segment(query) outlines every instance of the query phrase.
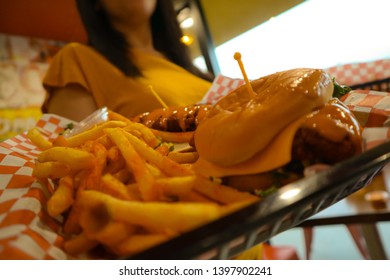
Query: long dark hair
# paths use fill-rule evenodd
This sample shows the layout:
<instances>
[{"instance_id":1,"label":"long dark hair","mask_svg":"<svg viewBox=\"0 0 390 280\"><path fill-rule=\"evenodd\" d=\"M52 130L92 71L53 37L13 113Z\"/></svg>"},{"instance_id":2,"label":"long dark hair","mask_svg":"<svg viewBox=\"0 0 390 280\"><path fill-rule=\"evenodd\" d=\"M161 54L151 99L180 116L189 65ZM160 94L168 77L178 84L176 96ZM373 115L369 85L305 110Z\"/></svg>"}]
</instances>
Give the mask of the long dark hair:
<instances>
[{"instance_id":1,"label":"long dark hair","mask_svg":"<svg viewBox=\"0 0 390 280\"><path fill-rule=\"evenodd\" d=\"M105 12L98 5L99 0L76 0L78 9L85 28L88 35L88 44L104 56L114 65L122 71L125 75L133 77L142 76L141 72L128 54L128 48L131 47L122 34L113 28ZM180 42L182 34L173 5L171 0L157 0L157 4L154 12L151 18L151 23L154 48L165 55L169 60L201 78L208 80L212 80L212 75L204 73L195 67L191 59L189 50L187 46Z\"/></svg>"}]
</instances>

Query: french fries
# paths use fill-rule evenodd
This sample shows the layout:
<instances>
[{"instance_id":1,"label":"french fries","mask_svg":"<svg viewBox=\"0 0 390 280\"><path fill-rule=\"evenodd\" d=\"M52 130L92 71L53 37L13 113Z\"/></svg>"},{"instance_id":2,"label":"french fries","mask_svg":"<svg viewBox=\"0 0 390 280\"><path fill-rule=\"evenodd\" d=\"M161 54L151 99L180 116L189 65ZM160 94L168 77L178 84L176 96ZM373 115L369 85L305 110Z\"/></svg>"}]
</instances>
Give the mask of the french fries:
<instances>
[{"instance_id":1,"label":"french fries","mask_svg":"<svg viewBox=\"0 0 390 280\"><path fill-rule=\"evenodd\" d=\"M195 183L196 177L192 175L193 176L173 177L161 178L156 180L154 184L154 187L159 189L167 196L172 196L179 197L188 194L192 190Z\"/></svg>"},{"instance_id":2,"label":"french fries","mask_svg":"<svg viewBox=\"0 0 390 280\"><path fill-rule=\"evenodd\" d=\"M85 233L84 232L72 238L65 241L63 247L66 252L72 255L76 256L85 252L87 252L92 249L96 247L99 243L100 242L91 239L87 237Z\"/></svg>"},{"instance_id":3,"label":"french fries","mask_svg":"<svg viewBox=\"0 0 390 280\"><path fill-rule=\"evenodd\" d=\"M129 133L125 133L126 138L128 139L131 145L133 145L135 150L140 154L148 161L153 164L160 169L169 176L182 176L193 175L193 171L173 161L167 157L163 157L155 150L151 148L134 136Z\"/></svg>"},{"instance_id":4,"label":"french fries","mask_svg":"<svg viewBox=\"0 0 390 280\"><path fill-rule=\"evenodd\" d=\"M73 189L73 178L67 176L60 179L59 183L57 188L53 194L49 199L47 203L47 210L50 216L55 217L58 215L63 213L72 206L74 200Z\"/></svg>"},{"instance_id":5,"label":"french fries","mask_svg":"<svg viewBox=\"0 0 390 280\"><path fill-rule=\"evenodd\" d=\"M216 203L205 204L201 207L195 203L183 203L177 202L173 203L157 202L150 202L146 203L137 201L124 201L96 191L85 191L81 193L79 201L84 211L88 211L98 206L104 212L106 212L110 219L128 224L149 228L164 229L168 229L180 232L185 232L207 222L209 222L221 216L222 208Z\"/></svg>"},{"instance_id":6,"label":"french fries","mask_svg":"<svg viewBox=\"0 0 390 280\"><path fill-rule=\"evenodd\" d=\"M118 179L109 173L106 173L102 178L101 180L100 189L101 192L108 194L112 196L120 199L132 201L135 200L139 200L139 198L133 194L129 188Z\"/></svg>"},{"instance_id":7,"label":"french fries","mask_svg":"<svg viewBox=\"0 0 390 280\"><path fill-rule=\"evenodd\" d=\"M116 128L111 129L105 129L106 133L108 134L110 138L118 147L120 151L126 162L127 166L133 173L136 181L139 185L140 191L142 196L144 200L148 201L153 200L157 200L160 195L156 190L152 189L154 180L154 178L152 174L147 167L145 159L141 157L130 143L123 130Z\"/></svg>"},{"instance_id":8,"label":"french fries","mask_svg":"<svg viewBox=\"0 0 390 280\"><path fill-rule=\"evenodd\" d=\"M159 138L163 141L167 142L182 143L189 143L193 137L194 133L193 131L181 132L171 132L161 131L153 129L151 129L151 130L155 136Z\"/></svg>"},{"instance_id":9,"label":"french fries","mask_svg":"<svg viewBox=\"0 0 390 280\"><path fill-rule=\"evenodd\" d=\"M42 163L50 161L56 161L65 164L69 165L72 170L78 170L91 168L93 166L95 158L91 153L78 149L66 147L53 147L46 150L39 154L37 160L38 162Z\"/></svg>"},{"instance_id":10,"label":"french fries","mask_svg":"<svg viewBox=\"0 0 390 280\"><path fill-rule=\"evenodd\" d=\"M63 216L62 232L66 234L63 250L74 257L87 253L100 244L110 253L122 257L130 256L225 215L259 199L253 195L241 192L198 175L191 168L198 156L195 150L185 151L172 151L173 144L167 141L186 143L191 140L193 133L173 133L157 132L139 123L135 123L119 114L109 111L109 120L71 137L59 136L51 142L44 137L38 129L29 130L28 137L41 151L37 158L33 173L36 178L50 181L54 188L46 206L48 214L53 217Z\"/></svg>"},{"instance_id":11,"label":"french fries","mask_svg":"<svg viewBox=\"0 0 390 280\"><path fill-rule=\"evenodd\" d=\"M113 252L119 256L127 256L135 254L164 242L173 237L169 235L165 234L135 234L128 237L128 239L123 242L118 246L115 246L111 248Z\"/></svg>"},{"instance_id":12,"label":"french fries","mask_svg":"<svg viewBox=\"0 0 390 280\"><path fill-rule=\"evenodd\" d=\"M168 154L168 157L174 161L181 164L188 163L195 163L198 158L199 157L197 152L172 152Z\"/></svg>"},{"instance_id":13,"label":"french fries","mask_svg":"<svg viewBox=\"0 0 390 280\"><path fill-rule=\"evenodd\" d=\"M103 130L106 128L120 127L124 127L126 126L126 122L120 121L109 121L97 125L91 129L90 129L79 134L77 134L67 139L67 145L70 147L75 147L79 146L84 143L91 140L94 140L102 136L103 136Z\"/></svg>"},{"instance_id":14,"label":"french fries","mask_svg":"<svg viewBox=\"0 0 390 280\"><path fill-rule=\"evenodd\" d=\"M54 179L61 178L66 176L71 172L71 168L70 165L59 161L48 161L44 162L37 162L34 169L33 170L33 176L39 178L45 178Z\"/></svg>"},{"instance_id":15,"label":"french fries","mask_svg":"<svg viewBox=\"0 0 390 280\"><path fill-rule=\"evenodd\" d=\"M44 150L48 149L52 147L52 143L45 138L43 136L39 130L37 129L39 128L34 127L27 132L27 136L33 144L39 148L39 149Z\"/></svg>"}]
</instances>

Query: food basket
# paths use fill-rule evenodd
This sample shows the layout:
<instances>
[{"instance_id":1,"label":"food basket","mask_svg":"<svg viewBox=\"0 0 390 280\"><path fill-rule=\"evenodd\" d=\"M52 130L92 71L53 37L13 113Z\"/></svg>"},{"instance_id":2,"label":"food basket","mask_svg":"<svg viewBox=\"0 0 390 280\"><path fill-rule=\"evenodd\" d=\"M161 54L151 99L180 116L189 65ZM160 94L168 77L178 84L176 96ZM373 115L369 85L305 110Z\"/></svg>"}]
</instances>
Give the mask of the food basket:
<instances>
[{"instance_id":1,"label":"food basket","mask_svg":"<svg viewBox=\"0 0 390 280\"><path fill-rule=\"evenodd\" d=\"M386 142L359 155L342 162L322 172L287 185L281 188L275 193L254 204L167 242L132 257L134 259L228 259L257 244L268 240L277 234L298 225L308 218L355 192L370 183L372 179L390 159L390 142Z\"/></svg>"},{"instance_id":2,"label":"food basket","mask_svg":"<svg viewBox=\"0 0 390 280\"><path fill-rule=\"evenodd\" d=\"M371 90L387 92L390 92L390 77L387 78L378 80L376 80L364 83L358 84L351 86L351 88L355 90L358 89L363 89L367 90L367 89Z\"/></svg>"},{"instance_id":3,"label":"food basket","mask_svg":"<svg viewBox=\"0 0 390 280\"><path fill-rule=\"evenodd\" d=\"M372 179L390 159L390 130L387 126L390 93L383 92L355 91L348 95L345 102L358 116L365 129L363 133L367 150L359 155L337 164L324 171L282 187L278 191L262 200L221 218L133 256L127 259L229 259L260 243L268 240L280 233L296 226L317 213L357 191L369 183ZM58 234L61 221L50 219L44 208L48 195L47 190L31 176L34 161L40 151L26 138L26 132L0 143L0 258L7 257L33 259L66 259L70 257L61 249L63 238ZM52 140L70 121L51 114L45 114L36 125Z\"/></svg>"}]
</instances>

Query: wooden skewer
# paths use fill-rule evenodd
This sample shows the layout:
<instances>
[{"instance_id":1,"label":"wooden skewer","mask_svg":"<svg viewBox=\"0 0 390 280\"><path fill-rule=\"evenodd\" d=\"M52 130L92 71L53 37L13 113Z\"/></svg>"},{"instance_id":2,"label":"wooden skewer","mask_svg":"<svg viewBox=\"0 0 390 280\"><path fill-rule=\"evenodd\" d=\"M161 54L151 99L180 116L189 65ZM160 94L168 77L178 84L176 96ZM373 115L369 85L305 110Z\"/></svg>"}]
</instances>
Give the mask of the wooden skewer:
<instances>
[{"instance_id":1,"label":"wooden skewer","mask_svg":"<svg viewBox=\"0 0 390 280\"><path fill-rule=\"evenodd\" d=\"M252 98L256 95L246 74L246 72L243 65L241 58L241 53L237 52L234 54L234 58L238 63L245 81L248 92L250 94Z\"/></svg>"},{"instance_id":2,"label":"wooden skewer","mask_svg":"<svg viewBox=\"0 0 390 280\"><path fill-rule=\"evenodd\" d=\"M169 107L166 104L157 93L153 88L152 84L151 86L150 84L148 87L151 92L163 107L167 109Z\"/></svg>"}]
</instances>

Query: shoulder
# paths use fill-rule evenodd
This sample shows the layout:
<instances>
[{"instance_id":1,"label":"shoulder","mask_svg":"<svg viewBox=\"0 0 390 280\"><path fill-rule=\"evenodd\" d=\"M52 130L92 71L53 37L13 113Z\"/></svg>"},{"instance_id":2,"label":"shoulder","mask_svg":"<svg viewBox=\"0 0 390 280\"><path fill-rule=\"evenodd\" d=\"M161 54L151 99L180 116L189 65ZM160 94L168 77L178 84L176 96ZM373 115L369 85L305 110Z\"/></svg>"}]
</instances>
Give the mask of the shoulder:
<instances>
[{"instance_id":1,"label":"shoulder","mask_svg":"<svg viewBox=\"0 0 390 280\"><path fill-rule=\"evenodd\" d=\"M80 68L84 69L99 68L103 67L104 68L110 67L110 62L101 54L93 48L87 45L79 43L69 43L62 48L53 58L50 64L52 68L56 66L60 68Z\"/></svg>"},{"instance_id":2,"label":"shoulder","mask_svg":"<svg viewBox=\"0 0 390 280\"><path fill-rule=\"evenodd\" d=\"M63 56L80 55L78 54L87 55L98 55L98 53L92 48L91 47L84 44L78 43L72 42L74 43L69 43L63 47L61 49L58 53L59 56Z\"/></svg>"},{"instance_id":3,"label":"shoulder","mask_svg":"<svg viewBox=\"0 0 390 280\"><path fill-rule=\"evenodd\" d=\"M70 83L74 83L82 85L85 88L87 88L89 80L92 79L96 71L104 71L107 67L108 62L95 50L89 46L78 43L69 43L61 48L61 49L53 58L50 64L43 81L44 85L49 86L58 86L56 87L64 86Z\"/></svg>"}]
</instances>

